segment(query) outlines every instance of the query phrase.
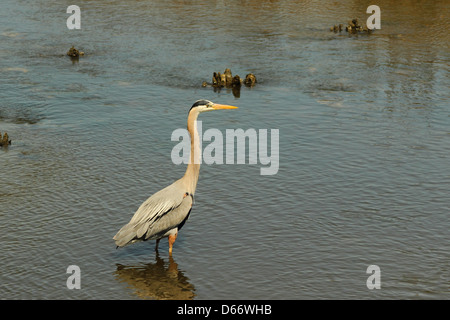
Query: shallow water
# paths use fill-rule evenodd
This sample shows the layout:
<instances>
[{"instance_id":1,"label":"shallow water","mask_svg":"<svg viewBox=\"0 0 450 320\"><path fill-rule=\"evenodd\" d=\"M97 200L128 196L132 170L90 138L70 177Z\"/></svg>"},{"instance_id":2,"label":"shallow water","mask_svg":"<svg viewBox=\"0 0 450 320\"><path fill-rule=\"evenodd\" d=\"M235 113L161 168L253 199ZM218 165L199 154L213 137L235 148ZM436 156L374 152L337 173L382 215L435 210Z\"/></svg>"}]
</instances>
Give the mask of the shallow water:
<instances>
[{"instance_id":1,"label":"shallow water","mask_svg":"<svg viewBox=\"0 0 450 320\"><path fill-rule=\"evenodd\" d=\"M449 254L449 153L450 149L448 1L418 2L377 1L381 9L381 29L368 36L329 32L329 27L356 17L365 22L367 5L356 1L238 1L76 1L81 9L81 30L68 30L66 25L68 1L5 0L0 11L0 132L8 132L13 145L0 151L1 174L0 213L0 299L388 299L450 299ZM170 153L177 142L170 141L173 130L185 127L188 108L199 98L235 105L240 109L200 115L204 129L279 129L279 172L271 176L260 175L261 165L202 165L193 213L176 240L173 257L169 259L166 242L162 240L158 256L153 251L154 242L141 243L116 251L112 237L148 196L182 176L186 168L172 164ZM259 80L254 88L242 88L239 98L226 89L217 92L200 84L215 72L227 68L242 76L252 71ZM81 290L68 290L66 285L68 265L78 265L81 270ZM369 290L366 285L368 265L379 265L381 272L381 290ZM87 54L75 62L64 54L73 45Z\"/></svg>"}]
</instances>

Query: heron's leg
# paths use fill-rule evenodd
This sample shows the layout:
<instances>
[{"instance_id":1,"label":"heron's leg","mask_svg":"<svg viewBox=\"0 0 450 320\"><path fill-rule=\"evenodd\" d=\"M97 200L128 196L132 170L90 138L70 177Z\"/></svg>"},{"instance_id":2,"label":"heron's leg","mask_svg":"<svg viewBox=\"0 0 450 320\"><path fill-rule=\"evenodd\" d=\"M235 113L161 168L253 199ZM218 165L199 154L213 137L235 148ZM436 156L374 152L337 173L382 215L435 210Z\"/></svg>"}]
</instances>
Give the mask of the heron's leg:
<instances>
[{"instance_id":1,"label":"heron's leg","mask_svg":"<svg viewBox=\"0 0 450 320\"><path fill-rule=\"evenodd\" d=\"M161 239L157 239L156 242L155 251L158 251L158 247L160 240Z\"/></svg>"},{"instance_id":2,"label":"heron's leg","mask_svg":"<svg viewBox=\"0 0 450 320\"><path fill-rule=\"evenodd\" d=\"M176 233L172 235L169 235L168 239L169 243L169 254L171 255L172 253L173 245L177 237L177 233Z\"/></svg>"}]
</instances>

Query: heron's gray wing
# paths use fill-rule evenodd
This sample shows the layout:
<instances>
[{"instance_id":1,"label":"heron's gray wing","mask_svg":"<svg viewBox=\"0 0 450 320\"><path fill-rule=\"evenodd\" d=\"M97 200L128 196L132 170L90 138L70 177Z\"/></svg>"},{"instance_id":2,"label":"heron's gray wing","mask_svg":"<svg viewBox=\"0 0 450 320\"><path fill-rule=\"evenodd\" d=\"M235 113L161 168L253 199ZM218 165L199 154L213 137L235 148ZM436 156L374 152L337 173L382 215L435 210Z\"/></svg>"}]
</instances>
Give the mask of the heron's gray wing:
<instances>
[{"instance_id":1,"label":"heron's gray wing","mask_svg":"<svg viewBox=\"0 0 450 320\"><path fill-rule=\"evenodd\" d=\"M182 201L186 198L192 198L190 197L185 197L184 187L177 182L159 191L147 199L137 210L128 224L122 227L119 231L113 238L116 242L116 245L120 247L133 242L136 240L146 240L152 235L148 233L149 229L160 230L156 226L161 224L162 222L166 222L168 228L178 220L177 218L168 219L167 217L159 222L160 218L166 215L177 208L183 203L183 208L187 206L186 201ZM175 211L176 214L180 214L182 210L180 209Z\"/></svg>"},{"instance_id":2,"label":"heron's gray wing","mask_svg":"<svg viewBox=\"0 0 450 320\"><path fill-rule=\"evenodd\" d=\"M142 232L146 232L145 236L145 240L152 239L158 239L164 236L165 233L177 227L185 221L191 210L192 206L193 200L191 196L185 196L180 204L180 205L168 211L162 215L160 215L155 219L142 224L141 228L138 233Z\"/></svg>"},{"instance_id":3,"label":"heron's gray wing","mask_svg":"<svg viewBox=\"0 0 450 320\"><path fill-rule=\"evenodd\" d=\"M161 190L154 194L145 201L140 206L130 221L130 223L137 224L147 221L155 220L161 215L170 210L179 206L184 198L185 193L184 189L178 183L173 183L173 184Z\"/></svg>"}]
</instances>

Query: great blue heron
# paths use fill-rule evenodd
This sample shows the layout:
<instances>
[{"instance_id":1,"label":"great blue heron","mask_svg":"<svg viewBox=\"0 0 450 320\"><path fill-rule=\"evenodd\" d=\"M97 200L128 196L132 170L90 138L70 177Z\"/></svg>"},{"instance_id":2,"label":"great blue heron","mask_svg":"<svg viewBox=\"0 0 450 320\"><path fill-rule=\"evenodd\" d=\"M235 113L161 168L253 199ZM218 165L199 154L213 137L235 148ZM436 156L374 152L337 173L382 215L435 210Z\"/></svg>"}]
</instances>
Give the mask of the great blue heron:
<instances>
[{"instance_id":1,"label":"great blue heron","mask_svg":"<svg viewBox=\"0 0 450 320\"><path fill-rule=\"evenodd\" d=\"M183 226L188 218L192 208L200 167L200 159L201 153L197 123L198 115L202 112L224 109L236 109L237 107L228 105L216 104L207 100L198 100L192 106L188 114L187 128L191 138L190 160L185 173L183 177L172 184L149 197L146 201L142 203L131 219L129 223L122 227L113 238L118 248L140 241L156 240L156 245L155 249L157 250L160 239L168 237L169 247L169 254L172 254L173 245L176 239L178 232Z\"/></svg>"}]
</instances>

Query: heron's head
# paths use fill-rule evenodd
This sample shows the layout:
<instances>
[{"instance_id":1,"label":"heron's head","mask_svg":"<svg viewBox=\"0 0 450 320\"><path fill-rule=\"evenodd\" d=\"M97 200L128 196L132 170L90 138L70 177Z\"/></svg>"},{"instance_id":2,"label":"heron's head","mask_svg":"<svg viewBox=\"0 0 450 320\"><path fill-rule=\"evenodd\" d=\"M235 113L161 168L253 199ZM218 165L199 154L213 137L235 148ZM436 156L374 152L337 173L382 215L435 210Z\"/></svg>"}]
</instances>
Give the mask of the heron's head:
<instances>
[{"instance_id":1,"label":"heron's head","mask_svg":"<svg viewBox=\"0 0 450 320\"><path fill-rule=\"evenodd\" d=\"M233 106L229 105L217 104L212 102L208 100L203 99L201 100L197 100L192 106L189 112L193 111L194 110L200 113L202 112L218 110L223 109L237 109L238 107Z\"/></svg>"}]
</instances>

